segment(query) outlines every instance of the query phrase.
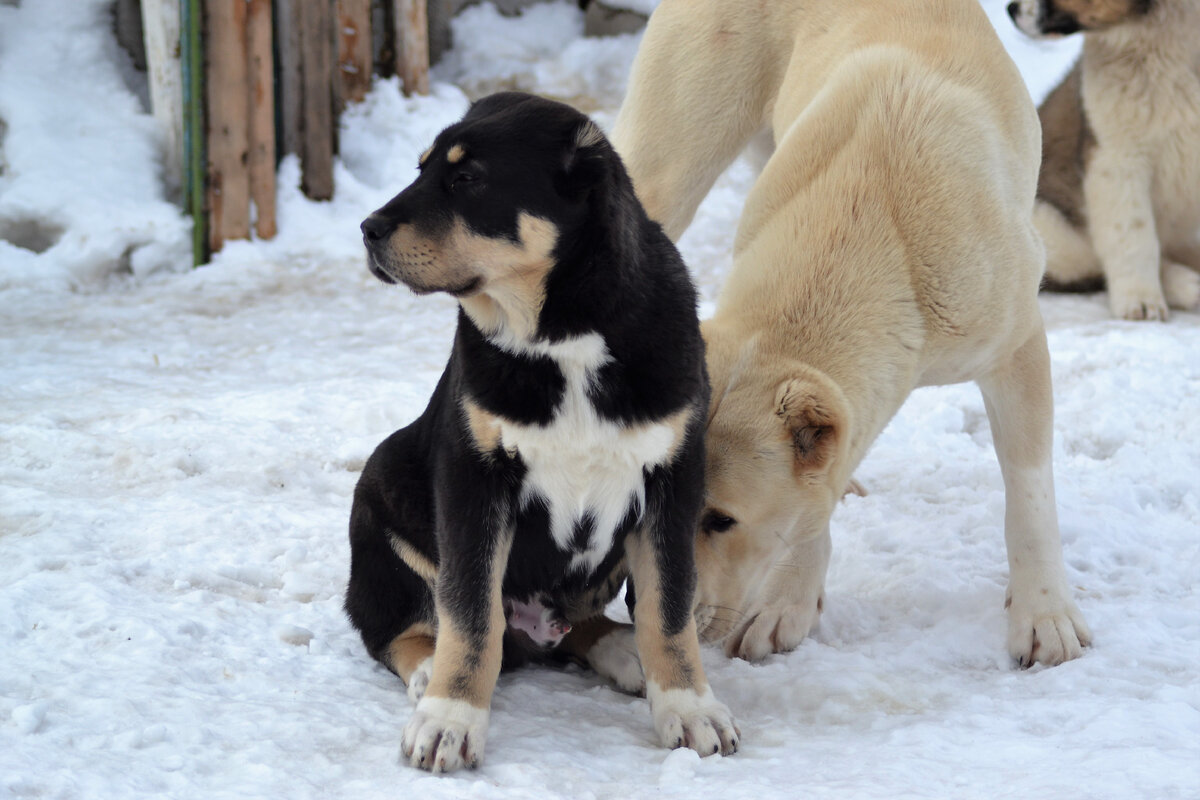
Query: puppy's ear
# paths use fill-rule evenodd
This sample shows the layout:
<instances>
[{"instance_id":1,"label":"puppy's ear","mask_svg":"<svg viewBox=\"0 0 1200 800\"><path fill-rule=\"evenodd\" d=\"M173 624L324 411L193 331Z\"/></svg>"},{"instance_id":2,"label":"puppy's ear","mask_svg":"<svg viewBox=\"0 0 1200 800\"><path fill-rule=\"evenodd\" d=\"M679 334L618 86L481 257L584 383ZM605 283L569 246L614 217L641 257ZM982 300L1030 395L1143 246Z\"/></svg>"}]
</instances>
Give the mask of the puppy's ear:
<instances>
[{"instance_id":1,"label":"puppy's ear","mask_svg":"<svg viewBox=\"0 0 1200 800\"><path fill-rule=\"evenodd\" d=\"M577 190L585 190L603 178L606 170L606 153L610 147L603 133L595 123L588 119L580 123L575 129L564 160L564 165L569 186Z\"/></svg>"},{"instance_id":2,"label":"puppy's ear","mask_svg":"<svg viewBox=\"0 0 1200 800\"><path fill-rule=\"evenodd\" d=\"M776 394L775 413L780 419L792 444L795 471L797 478L811 477L827 470L836 454L843 431L843 422L830 399L816 383L800 378L785 380L778 388Z\"/></svg>"}]
</instances>

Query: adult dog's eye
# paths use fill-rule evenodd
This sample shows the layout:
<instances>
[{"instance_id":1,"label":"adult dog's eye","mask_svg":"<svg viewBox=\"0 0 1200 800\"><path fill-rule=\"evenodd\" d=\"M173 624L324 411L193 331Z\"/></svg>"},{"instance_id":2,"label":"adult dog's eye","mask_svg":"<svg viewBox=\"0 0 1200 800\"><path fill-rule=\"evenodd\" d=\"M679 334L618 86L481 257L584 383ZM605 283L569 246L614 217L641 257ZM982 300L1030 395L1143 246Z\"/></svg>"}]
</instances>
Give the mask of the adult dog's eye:
<instances>
[{"instance_id":1,"label":"adult dog's eye","mask_svg":"<svg viewBox=\"0 0 1200 800\"><path fill-rule=\"evenodd\" d=\"M701 519L701 529L706 533L714 534L727 532L736 524L736 520L728 515L713 510L709 510L704 513Z\"/></svg>"}]
</instances>

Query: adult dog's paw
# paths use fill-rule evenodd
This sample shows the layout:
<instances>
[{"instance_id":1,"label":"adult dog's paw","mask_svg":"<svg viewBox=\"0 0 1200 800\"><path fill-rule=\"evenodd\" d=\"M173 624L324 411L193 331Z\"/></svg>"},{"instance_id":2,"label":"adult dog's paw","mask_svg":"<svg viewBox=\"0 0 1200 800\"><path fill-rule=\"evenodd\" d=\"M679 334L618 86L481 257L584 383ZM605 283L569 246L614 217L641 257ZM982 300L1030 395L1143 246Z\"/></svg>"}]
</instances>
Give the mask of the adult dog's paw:
<instances>
[{"instance_id":1,"label":"adult dog's paw","mask_svg":"<svg viewBox=\"0 0 1200 800\"><path fill-rule=\"evenodd\" d=\"M1164 265L1162 276L1164 296L1168 305L1172 308L1191 310L1200 307L1200 273L1180 264L1173 262L1168 262Z\"/></svg>"},{"instance_id":2,"label":"adult dog's paw","mask_svg":"<svg viewBox=\"0 0 1200 800\"><path fill-rule=\"evenodd\" d=\"M653 682L646 686L655 727L663 744L669 748L688 747L703 756L717 754L730 755L738 750L740 733L728 708L714 698L709 687L702 695L690 689L678 689L660 690Z\"/></svg>"},{"instance_id":3,"label":"adult dog's paw","mask_svg":"<svg viewBox=\"0 0 1200 800\"><path fill-rule=\"evenodd\" d=\"M747 622L724 642L725 653L729 658L739 657L751 662L760 660L772 653L786 652L795 649L816 626L822 609L822 601L819 597L797 603L768 606L749 618Z\"/></svg>"},{"instance_id":4,"label":"adult dog's paw","mask_svg":"<svg viewBox=\"0 0 1200 800\"><path fill-rule=\"evenodd\" d=\"M1079 610L1064 592L1049 591L1031 596L1011 595L1007 603L1009 616L1007 644L1010 655L1024 668L1037 663L1054 666L1081 656L1084 647L1091 645L1091 633Z\"/></svg>"},{"instance_id":5,"label":"adult dog's paw","mask_svg":"<svg viewBox=\"0 0 1200 800\"><path fill-rule=\"evenodd\" d=\"M483 757L490 711L459 700L426 696L420 701L403 733L401 749L402 757L414 766L436 773L446 773L465 767L475 768Z\"/></svg>"},{"instance_id":6,"label":"adult dog's paw","mask_svg":"<svg viewBox=\"0 0 1200 800\"><path fill-rule=\"evenodd\" d=\"M622 626L601 637L587 652L587 660L592 669L602 676L610 680L621 690L631 694L640 695L645 693L645 680L635 641L634 629L630 626Z\"/></svg>"}]
</instances>

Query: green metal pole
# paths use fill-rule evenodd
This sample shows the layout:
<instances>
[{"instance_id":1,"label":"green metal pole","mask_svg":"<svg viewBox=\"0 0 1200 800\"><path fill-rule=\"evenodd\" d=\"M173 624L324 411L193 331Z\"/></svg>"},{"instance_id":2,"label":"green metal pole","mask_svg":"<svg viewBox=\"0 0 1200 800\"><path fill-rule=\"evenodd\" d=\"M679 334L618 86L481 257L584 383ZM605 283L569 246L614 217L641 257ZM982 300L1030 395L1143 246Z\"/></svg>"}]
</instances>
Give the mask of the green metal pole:
<instances>
[{"instance_id":1,"label":"green metal pole","mask_svg":"<svg viewBox=\"0 0 1200 800\"><path fill-rule=\"evenodd\" d=\"M198 267L208 262L207 219L205 204L206 176L204 78L204 69L202 0L181 0L181 58L183 78L184 130L184 191L185 209L193 219L193 264Z\"/></svg>"}]
</instances>

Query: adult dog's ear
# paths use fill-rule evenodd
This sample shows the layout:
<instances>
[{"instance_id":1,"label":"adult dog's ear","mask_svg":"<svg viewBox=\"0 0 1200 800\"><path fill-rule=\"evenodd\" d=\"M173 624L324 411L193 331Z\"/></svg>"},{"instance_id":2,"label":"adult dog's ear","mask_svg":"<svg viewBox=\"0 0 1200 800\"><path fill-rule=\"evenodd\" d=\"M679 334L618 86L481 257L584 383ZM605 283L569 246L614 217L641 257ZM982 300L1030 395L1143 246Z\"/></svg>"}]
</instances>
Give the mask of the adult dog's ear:
<instances>
[{"instance_id":1,"label":"adult dog's ear","mask_svg":"<svg viewBox=\"0 0 1200 800\"><path fill-rule=\"evenodd\" d=\"M606 154L611 148L602 132L596 124L590 120L584 120L575 129L564 160L564 164L568 187L575 191L585 191L603 178L607 168Z\"/></svg>"},{"instance_id":2,"label":"adult dog's ear","mask_svg":"<svg viewBox=\"0 0 1200 800\"><path fill-rule=\"evenodd\" d=\"M797 479L802 480L814 478L825 473L832 462L843 436L844 422L827 390L812 381L801 378L792 378L781 383L776 392L775 413L780 418L793 449L793 466Z\"/></svg>"}]
</instances>

